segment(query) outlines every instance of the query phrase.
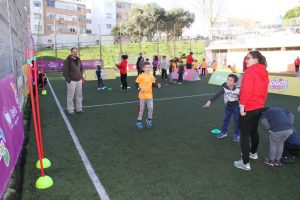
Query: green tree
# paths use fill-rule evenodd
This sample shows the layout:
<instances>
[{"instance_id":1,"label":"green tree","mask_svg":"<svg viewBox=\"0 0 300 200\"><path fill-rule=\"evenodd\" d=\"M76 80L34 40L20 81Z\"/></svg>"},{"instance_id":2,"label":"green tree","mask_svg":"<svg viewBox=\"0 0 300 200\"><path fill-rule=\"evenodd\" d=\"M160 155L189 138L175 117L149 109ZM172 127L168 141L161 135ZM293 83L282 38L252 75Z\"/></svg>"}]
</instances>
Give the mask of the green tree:
<instances>
[{"instance_id":1,"label":"green tree","mask_svg":"<svg viewBox=\"0 0 300 200\"><path fill-rule=\"evenodd\" d=\"M164 32L169 39L172 36L177 37L182 35L182 29L186 27L189 28L194 21L195 16L191 13L182 9L173 9L167 12L162 8L155 3L151 3L138 8L134 8L129 14L128 20L121 29L122 35L126 35L131 38L132 41L140 40L143 37L147 37L147 41L151 41L155 35ZM121 33L117 26L112 31L112 33L115 37L115 39L118 39L118 32Z\"/></svg>"},{"instance_id":2,"label":"green tree","mask_svg":"<svg viewBox=\"0 0 300 200\"><path fill-rule=\"evenodd\" d=\"M176 8L167 12L164 25L164 30L168 38L172 37L175 38L181 36L182 36L183 28L189 28L192 24L194 21L195 17L194 13L191 13L180 8Z\"/></svg>"},{"instance_id":3,"label":"green tree","mask_svg":"<svg viewBox=\"0 0 300 200\"><path fill-rule=\"evenodd\" d=\"M283 18L286 19L295 18L300 16L300 6L298 6L294 8L287 11Z\"/></svg>"}]
</instances>

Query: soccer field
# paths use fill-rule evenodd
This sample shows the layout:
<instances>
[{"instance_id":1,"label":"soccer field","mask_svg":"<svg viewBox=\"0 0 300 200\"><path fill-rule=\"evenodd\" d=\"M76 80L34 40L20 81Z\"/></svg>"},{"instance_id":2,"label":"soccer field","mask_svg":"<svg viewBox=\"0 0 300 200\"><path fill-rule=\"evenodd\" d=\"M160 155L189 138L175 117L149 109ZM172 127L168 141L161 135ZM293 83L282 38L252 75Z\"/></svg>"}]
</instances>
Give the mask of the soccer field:
<instances>
[{"instance_id":1,"label":"soccer field","mask_svg":"<svg viewBox=\"0 0 300 200\"><path fill-rule=\"evenodd\" d=\"M55 77L48 74L54 93L47 87L48 94L40 97L43 137L45 156L52 161L52 166L44 172L53 178L54 184L51 188L44 190L37 190L34 185L36 180L40 175L34 164L38 160L32 125L26 150L27 156L25 168L22 200L40 200L94 200L106 197L112 200L171 200L202 199L209 200L260 199L300 199L300 158L293 164L285 164L281 167L273 168L264 164L263 160L268 154L268 134L260 128L259 160L250 160L252 169L248 171L239 170L233 166L233 161L240 159L240 144L233 142L233 118L230 125L229 134L225 139L218 139L210 131L216 128L221 128L224 111L223 96L213 103L211 109L201 109L211 95L218 91L221 87L208 84L209 76L203 78L199 81L191 82L185 82L181 85L173 84L154 90L154 105L153 128L149 129L137 130L135 125L137 116L137 94L134 84L134 77L130 77L128 82L131 89L126 93L120 93L120 79L104 81L105 85L112 88L112 90L97 91L97 81L87 81L83 89L83 98L84 113L73 116L67 115L66 106L66 84L61 77ZM300 102L298 97L269 94L266 106L284 107L295 114L295 128L300 130L300 114L295 111ZM62 115L56 102L55 96L66 114ZM146 111L143 122L145 126ZM79 143L74 143L73 139Z\"/></svg>"}]
</instances>

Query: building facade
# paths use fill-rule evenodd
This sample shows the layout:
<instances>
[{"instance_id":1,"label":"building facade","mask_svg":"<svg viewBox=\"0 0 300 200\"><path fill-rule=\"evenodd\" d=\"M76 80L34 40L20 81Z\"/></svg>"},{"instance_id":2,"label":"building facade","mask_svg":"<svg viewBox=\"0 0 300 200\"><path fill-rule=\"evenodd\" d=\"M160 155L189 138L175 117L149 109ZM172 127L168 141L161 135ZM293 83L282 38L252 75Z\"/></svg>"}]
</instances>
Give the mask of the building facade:
<instances>
[{"instance_id":1,"label":"building facade","mask_svg":"<svg viewBox=\"0 0 300 200\"><path fill-rule=\"evenodd\" d=\"M31 26L31 30L35 43L38 47L38 49L45 48L60 48L72 46L80 46L80 41L82 46L99 45L99 35L106 36L102 42L105 44L109 44L114 42L112 38L107 35L111 35L111 31L114 26L116 26L116 0L30 0L30 8L31 12L30 16ZM98 35L98 41L94 39L97 37L94 35ZM105 38L109 38L110 41L105 41Z\"/></svg>"},{"instance_id":2,"label":"building facade","mask_svg":"<svg viewBox=\"0 0 300 200\"><path fill-rule=\"evenodd\" d=\"M127 21L129 16L129 14L132 8L133 4L132 5L131 0L117 0L116 3L116 21L117 25L120 24L121 24Z\"/></svg>"},{"instance_id":3,"label":"building facade","mask_svg":"<svg viewBox=\"0 0 300 200\"><path fill-rule=\"evenodd\" d=\"M111 33L112 28L116 26L116 1L114 0L100 0L102 1L96 0L91 0L91 30L92 34L103 35L110 35Z\"/></svg>"}]
</instances>

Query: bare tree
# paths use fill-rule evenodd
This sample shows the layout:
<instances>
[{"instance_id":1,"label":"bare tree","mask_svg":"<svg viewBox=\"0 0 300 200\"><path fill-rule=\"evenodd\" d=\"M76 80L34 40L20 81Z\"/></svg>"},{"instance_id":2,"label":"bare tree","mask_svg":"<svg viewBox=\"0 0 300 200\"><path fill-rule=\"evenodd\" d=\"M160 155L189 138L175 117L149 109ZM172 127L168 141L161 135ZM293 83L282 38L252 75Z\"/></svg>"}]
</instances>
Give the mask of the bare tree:
<instances>
[{"instance_id":1,"label":"bare tree","mask_svg":"<svg viewBox=\"0 0 300 200\"><path fill-rule=\"evenodd\" d=\"M208 21L209 22L209 26L210 38L213 39L213 31L214 25L216 21L220 15L222 11L224 3L223 4L223 0L198 0L198 2L197 3L200 8L201 9L204 16Z\"/></svg>"}]
</instances>

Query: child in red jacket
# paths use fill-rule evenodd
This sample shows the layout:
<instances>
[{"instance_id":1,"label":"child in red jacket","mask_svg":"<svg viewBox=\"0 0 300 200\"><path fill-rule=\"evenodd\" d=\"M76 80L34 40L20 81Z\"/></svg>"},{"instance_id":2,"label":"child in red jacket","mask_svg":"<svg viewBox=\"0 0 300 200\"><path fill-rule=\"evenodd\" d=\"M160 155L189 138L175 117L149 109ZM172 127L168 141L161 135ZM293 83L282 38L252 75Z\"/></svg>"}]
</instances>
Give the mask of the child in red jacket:
<instances>
[{"instance_id":1,"label":"child in red jacket","mask_svg":"<svg viewBox=\"0 0 300 200\"><path fill-rule=\"evenodd\" d=\"M122 55L121 57L122 59L120 64L116 64L116 66L120 71L120 75L121 79L122 89L121 88L120 92L126 92L127 90L127 62L128 56L126 55Z\"/></svg>"}]
</instances>

